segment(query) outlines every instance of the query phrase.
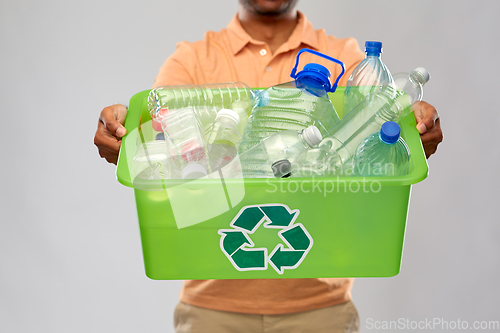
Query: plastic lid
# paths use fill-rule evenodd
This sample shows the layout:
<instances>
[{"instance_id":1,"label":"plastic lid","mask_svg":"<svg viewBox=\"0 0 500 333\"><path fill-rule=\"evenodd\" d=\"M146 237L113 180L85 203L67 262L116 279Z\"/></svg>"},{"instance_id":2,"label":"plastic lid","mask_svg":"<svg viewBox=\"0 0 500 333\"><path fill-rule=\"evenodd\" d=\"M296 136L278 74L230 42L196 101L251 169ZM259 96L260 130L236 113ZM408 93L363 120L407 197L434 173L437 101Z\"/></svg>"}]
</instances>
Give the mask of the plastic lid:
<instances>
[{"instance_id":1,"label":"plastic lid","mask_svg":"<svg viewBox=\"0 0 500 333\"><path fill-rule=\"evenodd\" d=\"M226 117L231 119L237 123L235 124L239 124L240 120L238 113L230 109L222 109L218 111L216 119L220 117Z\"/></svg>"},{"instance_id":2,"label":"plastic lid","mask_svg":"<svg viewBox=\"0 0 500 333\"><path fill-rule=\"evenodd\" d=\"M203 177L207 175L207 171L204 165L197 163L189 163L182 171L182 179L197 179Z\"/></svg>"},{"instance_id":3,"label":"plastic lid","mask_svg":"<svg viewBox=\"0 0 500 333\"><path fill-rule=\"evenodd\" d=\"M156 140L165 140L165 137L164 132L161 132L156 135Z\"/></svg>"},{"instance_id":4,"label":"plastic lid","mask_svg":"<svg viewBox=\"0 0 500 333\"><path fill-rule=\"evenodd\" d=\"M283 159L285 160L280 160L273 163L271 167L276 178L287 178L291 176L291 172L292 166L289 160Z\"/></svg>"},{"instance_id":5,"label":"plastic lid","mask_svg":"<svg viewBox=\"0 0 500 333\"><path fill-rule=\"evenodd\" d=\"M321 142L322 140L322 136L319 130L316 126L313 125L308 127L302 131L302 136L306 142L311 148L315 146Z\"/></svg>"},{"instance_id":6,"label":"plastic lid","mask_svg":"<svg viewBox=\"0 0 500 333\"><path fill-rule=\"evenodd\" d=\"M390 121L386 121L382 126L380 132L380 138L384 143L389 144L393 144L397 142L400 136L400 127L396 122Z\"/></svg>"},{"instance_id":7,"label":"plastic lid","mask_svg":"<svg viewBox=\"0 0 500 333\"><path fill-rule=\"evenodd\" d=\"M382 52L382 42L374 41L366 41L365 44L365 53L366 53L370 55L380 55Z\"/></svg>"},{"instance_id":8,"label":"plastic lid","mask_svg":"<svg viewBox=\"0 0 500 333\"><path fill-rule=\"evenodd\" d=\"M419 82L423 85L429 81L430 79L430 74L426 69L422 67L418 67L412 72L415 72L419 74L422 77L423 81L424 82Z\"/></svg>"},{"instance_id":9,"label":"plastic lid","mask_svg":"<svg viewBox=\"0 0 500 333\"><path fill-rule=\"evenodd\" d=\"M330 71L325 67L321 65L314 63L309 63L304 66L303 70L298 73L297 74L296 80L301 82L302 84L309 85L315 85L312 88L318 89L320 87L324 89L325 91L329 91L331 86L330 77Z\"/></svg>"}]
</instances>

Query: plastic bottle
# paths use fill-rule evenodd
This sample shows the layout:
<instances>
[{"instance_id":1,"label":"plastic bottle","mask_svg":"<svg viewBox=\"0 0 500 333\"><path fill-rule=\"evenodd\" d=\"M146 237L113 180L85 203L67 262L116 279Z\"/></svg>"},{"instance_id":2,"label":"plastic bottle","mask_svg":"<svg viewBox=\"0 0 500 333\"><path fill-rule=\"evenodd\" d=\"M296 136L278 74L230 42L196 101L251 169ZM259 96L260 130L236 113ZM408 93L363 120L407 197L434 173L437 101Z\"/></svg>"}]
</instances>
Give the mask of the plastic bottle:
<instances>
[{"instance_id":1,"label":"plastic bottle","mask_svg":"<svg viewBox=\"0 0 500 333\"><path fill-rule=\"evenodd\" d=\"M397 86L393 87L389 86L382 86L379 91L370 94L350 112L331 130L326 134L324 139L320 146L327 145L339 154L344 165L352 156L355 150L363 140L371 134L380 131L381 125L387 121L396 121L401 117L405 116L411 112L411 105L416 102L421 100L423 95L423 85L430 79L430 75L425 69L420 67L408 74L398 74ZM406 77L406 79L398 79L401 77Z\"/></svg>"},{"instance_id":2,"label":"plastic bottle","mask_svg":"<svg viewBox=\"0 0 500 333\"><path fill-rule=\"evenodd\" d=\"M164 132L167 149L175 163L173 177L185 179L195 179L208 175L209 169L206 147L205 135L197 118L193 108L186 108L167 113L162 120L162 127Z\"/></svg>"},{"instance_id":3,"label":"plastic bottle","mask_svg":"<svg viewBox=\"0 0 500 333\"><path fill-rule=\"evenodd\" d=\"M288 130L278 132L271 136L264 139L257 145L239 155L239 156L244 177L253 178L286 177L290 176L294 167L302 162L305 157L305 152L315 146L321 141L322 137L318 128L314 126L310 126L298 133L294 131Z\"/></svg>"},{"instance_id":4,"label":"plastic bottle","mask_svg":"<svg viewBox=\"0 0 500 333\"><path fill-rule=\"evenodd\" d=\"M326 132L339 122L339 118L329 98L327 93L335 91L339 80L344 72L344 64L338 60L308 49L302 49L298 52L295 66L290 74L294 81L274 86L262 91L255 97L254 108L243 133L242 140L239 146L239 152L241 153L256 145L263 139L279 131L288 130L298 132L312 125L316 126L322 134ZM342 66L342 71L332 86L330 79L330 73L328 69L316 63L306 64L302 70L296 74L300 53L308 52L330 60Z\"/></svg>"},{"instance_id":5,"label":"plastic bottle","mask_svg":"<svg viewBox=\"0 0 500 333\"><path fill-rule=\"evenodd\" d=\"M390 121L383 124L380 131L369 136L364 140L356 150L353 159L353 176L359 176L363 177L374 176L398 176L407 174L409 172L410 160L410 152L405 142L400 136L400 128L397 123Z\"/></svg>"},{"instance_id":6,"label":"plastic bottle","mask_svg":"<svg viewBox=\"0 0 500 333\"><path fill-rule=\"evenodd\" d=\"M347 81L344 97L344 114L347 114L369 94L378 91L381 86L393 86L393 78L389 70L381 60L382 47L382 43L377 41L365 41L365 59L356 67Z\"/></svg>"},{"instance_id":7,"label":"plastic bottle","mask_svg":"<svg viewBox=\"0 0 500 333\"><path fill-rule=\"evenodd\" d=\"M212 172L223 167L231 161L237 154L237 147L241 137L241 135L238 130L240 119L238 115L235 111L228 109L221 109L218 113L213 124L211 126L206 133L208 155Z\"/></svg>"},{"instance_id":8,"label":"plastic bottle","mask_svg":"<svg viewBox=\"0 0 500 333\"><path fill-rule=\"evenodd\" d=\"M146 142L140 145L136 154L133 160L133 171L136 178L143 179L165 179L170 178L171 172L171 165L170 163L171 159L168 152L165 140L157 140L155 141Z\"/></svg>"},{"instance_id":9,"label":"plastic bottle","mask_svg":"<svg viewBox=\"0 0 500 333\"><path fill-rule=\"evenodd\" d=\"M151 90L148 97L148 106L152 119L161 123L163 118L170 111L191 107L195 113L205 131L215 119L218 111L222 109L231 109L238 113L240 120L240 133L243 130L253 106L253 92L245 83L236 82L234 83L225 83L200 85L168 86L158 87Z\"/></svg>"}]
</instances>

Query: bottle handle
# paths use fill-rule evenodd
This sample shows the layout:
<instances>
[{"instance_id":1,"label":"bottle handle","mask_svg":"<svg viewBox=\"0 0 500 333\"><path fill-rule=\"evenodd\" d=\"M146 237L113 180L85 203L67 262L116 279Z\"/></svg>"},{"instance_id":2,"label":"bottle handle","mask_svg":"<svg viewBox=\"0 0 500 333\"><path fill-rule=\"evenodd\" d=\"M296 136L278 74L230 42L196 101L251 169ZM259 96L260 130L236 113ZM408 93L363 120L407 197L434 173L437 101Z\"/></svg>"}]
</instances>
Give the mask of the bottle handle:
<instances>
[{"instance_id":1,"label":"bottle handle","mask_svg":"<svg viewBox=\"0 0 500 333\"><path fill-rule=\"evenodd\" d=\"M313 50L304 48L298 51L295 65L292 71L290 76L294 79L296 79L297 75L296 73L299 61L299 56L304 52L308 52L310 53L339 64L342 68L342 70L340 74L336 79L334 83L331 88L329 88L328 92L332 92L333 94L337 88L338 82L345 72L345 67L344 63L334 58Z\"/></svg>"}]
</instances>

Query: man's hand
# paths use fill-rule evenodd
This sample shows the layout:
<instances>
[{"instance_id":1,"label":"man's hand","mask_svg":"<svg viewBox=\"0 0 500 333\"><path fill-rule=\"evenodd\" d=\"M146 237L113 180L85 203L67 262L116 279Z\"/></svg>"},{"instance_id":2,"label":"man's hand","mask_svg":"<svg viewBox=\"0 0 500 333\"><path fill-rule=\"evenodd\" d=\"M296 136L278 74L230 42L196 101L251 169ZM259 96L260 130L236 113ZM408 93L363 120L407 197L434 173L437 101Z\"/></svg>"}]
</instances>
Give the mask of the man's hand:
<instances>
[{"instance_id":1,"label":"man's hand","mask_svg":"<svg viewBox=\"0 0 500 333\"><path fill-rule=\"evenodd\" d=\"M123 125L127 112L127 108L123 105L118 104L106 107L101 112L96 133L94 139L94 143L98 148L100 156L105 159L110 163L117 164L119 150L121 143L121 138L126 134L126 130Z\"/></svg>"},{"instance_id":2,"label":"man's hand","mask_svg":"<svg viewBox=\"0 0 500 333\"><path fill-rule=\"evenodd\" d=\"M416 103L412 106L417 123L417 130L419 131L426 157L428 158L435 153L439 144L443 139L439 116L437 110L431 105L422 101Z\"/></svg>"}]
</instances>

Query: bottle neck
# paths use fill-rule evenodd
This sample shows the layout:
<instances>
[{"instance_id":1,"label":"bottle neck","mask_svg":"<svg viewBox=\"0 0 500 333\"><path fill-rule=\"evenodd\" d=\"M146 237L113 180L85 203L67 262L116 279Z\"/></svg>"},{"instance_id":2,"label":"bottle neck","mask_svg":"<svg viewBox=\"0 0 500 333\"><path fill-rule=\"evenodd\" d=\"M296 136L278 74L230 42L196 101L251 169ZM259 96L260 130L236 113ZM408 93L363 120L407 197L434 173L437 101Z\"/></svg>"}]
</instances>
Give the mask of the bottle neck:
<instances>
[{"instance_id":1,"label":"bottle neck","mask_svg":"<svg viewBox=\"0 0 500 333\"><path fill-rule=\"evenodd\" d=\"M365 55L366 58L381 58L381 53L375 52L366 52Z\"/></svg>"},{"instance_id":2,"label":"bottle neck","mask_svg":"<svg viewBox=\"0 0 500 333\"><path fill-rule=\"evenodd\" d=\"M226 126L232 127L236 129L238 128L238 123L234 118L226 116L217 116L215 120L216 123L218 123L222 124Z\"/></svg>"},{"instance_id":3,"label":"bottle neck","mask_svg":"<svg viewBox=\"0 0 500 333\"><path fill-rule=\"evenodd\" d=\"M416 71L412 71L409 75L410 79L421 84L423 86L424 86L426 82L425 79L422 74Z\"/></svg>"},{"instance_id":4,"label":"bottle neck","mask_svg":"<svg viewBox=\"0 0 500 333\"><path fill-rule=\"evenodd\" d=\"M298 135L299 141L303 146L306 149L311 149L312 147L309 143L304 137L304 130Z\"/></svg>"}]
</instances>

